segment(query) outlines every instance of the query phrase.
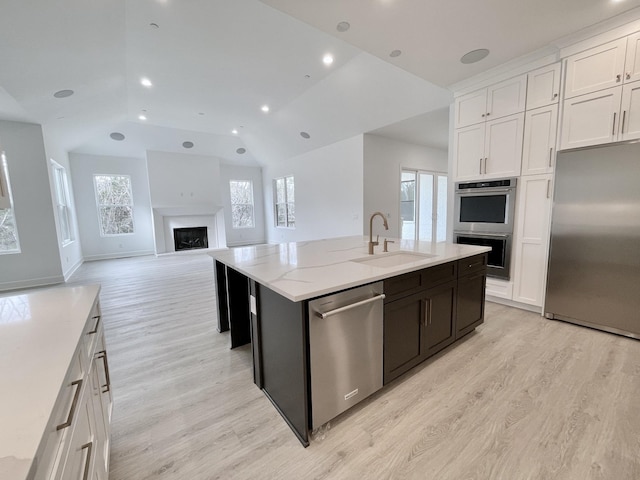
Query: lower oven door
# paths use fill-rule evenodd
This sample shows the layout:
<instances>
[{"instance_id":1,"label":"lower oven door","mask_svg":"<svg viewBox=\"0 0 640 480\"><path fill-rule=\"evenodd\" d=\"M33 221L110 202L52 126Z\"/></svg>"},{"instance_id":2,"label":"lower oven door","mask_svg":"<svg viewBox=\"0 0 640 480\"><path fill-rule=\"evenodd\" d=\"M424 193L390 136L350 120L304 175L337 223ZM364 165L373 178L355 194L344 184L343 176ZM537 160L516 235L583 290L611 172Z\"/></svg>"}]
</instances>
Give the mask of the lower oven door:
<instances>
[{"instance_id":1,"label":"lower oven door","mask_svg":"<svg viewBox=\"0 0 640 480\"><path fill-rule=\"evenodd\" d=\"M491 247L492 249L488 254L488 262L487 275L490 276L508 280L510 277L510 266L512 234L481 234L469 232L454 232L454 243L461 244Z\"/></svg>"}]
</instances>

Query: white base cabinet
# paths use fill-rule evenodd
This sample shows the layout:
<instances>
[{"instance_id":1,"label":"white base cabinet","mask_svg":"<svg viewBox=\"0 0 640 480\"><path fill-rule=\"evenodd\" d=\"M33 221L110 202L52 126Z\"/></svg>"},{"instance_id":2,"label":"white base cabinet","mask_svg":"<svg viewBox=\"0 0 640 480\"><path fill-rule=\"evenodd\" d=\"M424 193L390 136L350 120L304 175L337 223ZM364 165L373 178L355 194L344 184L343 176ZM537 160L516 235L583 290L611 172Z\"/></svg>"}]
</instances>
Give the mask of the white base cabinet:
<instances>
[{"instance_id":1,"label":"white base cabinet","mask_svg":"<svg viewBox=\"0 0 640 480\"><path fill-rule=\"evenodd\" d=\"M550 219L552 200L552 175L541 175L523 176L520 180L519 186L518 217L514 252L513 301L535 306L541 307L543 303L547 268L547 255L550 227Z\"/></svg>"}]
</instances>

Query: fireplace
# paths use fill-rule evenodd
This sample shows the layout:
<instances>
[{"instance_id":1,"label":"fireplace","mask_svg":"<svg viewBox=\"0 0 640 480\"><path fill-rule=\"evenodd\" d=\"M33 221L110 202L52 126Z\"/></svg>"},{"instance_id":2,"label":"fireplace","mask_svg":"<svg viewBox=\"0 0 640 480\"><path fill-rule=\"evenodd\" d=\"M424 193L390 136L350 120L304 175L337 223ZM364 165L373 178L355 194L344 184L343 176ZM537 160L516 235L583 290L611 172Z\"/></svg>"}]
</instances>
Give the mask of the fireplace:
<instances>
[{"instance_id":1,"label":"fireplace","mask_svg":"<svg viewBox=\"0 0 640 480\"><path fill-rule=\"evenodd\" d=\"M188 228L174 228L173 230L175 251L198 249L204 248L208 248L208 244L207 227L190 227Z\"/></svg>"}]
</instances>

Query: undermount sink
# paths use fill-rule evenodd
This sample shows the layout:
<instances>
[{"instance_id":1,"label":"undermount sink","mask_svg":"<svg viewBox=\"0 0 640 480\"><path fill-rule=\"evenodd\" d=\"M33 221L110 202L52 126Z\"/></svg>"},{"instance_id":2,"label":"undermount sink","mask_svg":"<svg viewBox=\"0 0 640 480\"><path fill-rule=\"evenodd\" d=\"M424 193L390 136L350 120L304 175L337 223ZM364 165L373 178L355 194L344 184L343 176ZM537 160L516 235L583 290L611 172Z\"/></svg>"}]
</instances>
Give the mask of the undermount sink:
<instances>
[{"instance_id":1,"label":"undermount sink","mask_svg":"<svg viewBox=\"0 0 640 480\"><path fill-rule=\"evenodd\" d=\"M387 268L399 266L404 264L422 261L426 259L436 257L436 255L401 251L398 252L384 253L352 260L350 261L376 267Z\"/></svg>"}]
</instances>

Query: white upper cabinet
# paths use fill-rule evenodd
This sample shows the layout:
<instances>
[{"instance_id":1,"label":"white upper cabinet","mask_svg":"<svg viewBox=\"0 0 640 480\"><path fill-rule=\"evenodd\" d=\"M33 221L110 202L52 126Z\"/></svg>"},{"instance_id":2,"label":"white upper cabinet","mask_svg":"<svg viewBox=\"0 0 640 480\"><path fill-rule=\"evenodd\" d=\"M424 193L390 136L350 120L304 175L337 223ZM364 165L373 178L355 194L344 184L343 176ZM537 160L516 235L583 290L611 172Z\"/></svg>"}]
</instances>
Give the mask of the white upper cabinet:
<instances>
[{"instance_id":1,"label":"white upper cabinet","mask_svg":"<svg viewBox=\"0 0 640 480\"><path fill-rule=\"evenodd\" d=\"M630 82L640 80L640 32L627 37L627 45L625 61L625 67L624 82Z\"/></svg>"},{"instance_id":2,"label":"white upper cabinet","mask_svg":"<svg viewBox=\"0 0 640 480\"><path fill-rule=\"evenodd\" d=\"M462 128L467 126L484 122L521 112L525 110L527 75L522 75L462 96L455 100L455 128Z\"/></svg>"},{"instance_id":3,"label":"white upper cabinet","mask_svg":"<svg viewBox=\"0 0 640 480\"><path fill-rule=\"evenodd\" d=\"M522 175L529 175L551 173L554 167L555 150L558 112L558 105L555 104L527 111L525 117L524 135L522 161Z\"/></svg>"},{"instance_id":4,"label":"white upper cabinet","mask_svg":"<svg viewBox=\"0 0 640 480\"><path fill-rule=\"evenodd\" d=\"M520 170L524 129L524 113L510 116L456 130L454 134L453 154L455 171L454 176L456 181L506 177L520 175Z\"/></svg>"},{"instance_id":5,"label":"white upper cabinet","mask_svg":"<svg viewBox=\"0 0 640 480\"><path fill-rule=\"evenodd\" d=\"M576 54L567 58L565 88L565 99L613 87L622 84L625 62L627 39L623 38Z\"/></svg>"},{"instance_id":6,"label":"white upper cabinet","mask_svg":"<svg viewBox=\"0 0 640 480\"><path fill-rule=\"evenodd\" d=\"M606 143L616 141L620 119L618 114L620 109L622 88L612 88L588 94L564 100L561 139L561 148L566 149Z\"/></svg>"},{"instance_id":7,"label":"white upper cabinet","mask_svg":"<svg viewBox=\"0 0 640 480\"><path fill-rule=\"evenodd\" d=\"M526 108L529 110L549 105L554 103L558 103L561 83L561 64L560 62L544 67L528 73L527 85Z\"/></svg>"},{"instance_id":8,"label":"white upper cabinet","mask_svg":"<svg viewBox=\"0 0 640 480\"><path fill-rule=\"evenodd\" d=\"M640 82L635 82L624 85L622 89L622 97L621 108L622 114L619 134L617 140L628 140L640 138Z\"/></svg>"}]
</instances>

